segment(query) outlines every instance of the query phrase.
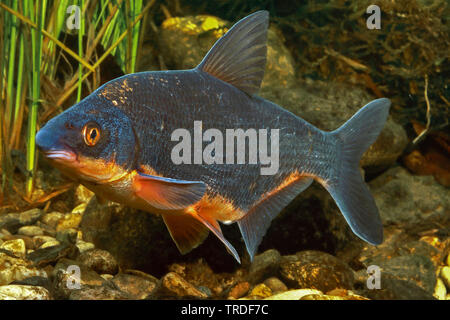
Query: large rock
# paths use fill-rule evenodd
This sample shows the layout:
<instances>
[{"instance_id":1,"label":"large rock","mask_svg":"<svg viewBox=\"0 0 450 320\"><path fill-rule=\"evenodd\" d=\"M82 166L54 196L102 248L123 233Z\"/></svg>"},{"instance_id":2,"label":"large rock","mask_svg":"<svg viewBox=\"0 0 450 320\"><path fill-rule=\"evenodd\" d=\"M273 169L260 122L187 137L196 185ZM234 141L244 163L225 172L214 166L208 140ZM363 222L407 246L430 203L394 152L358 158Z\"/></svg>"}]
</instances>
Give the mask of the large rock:
<instances>
[{"instance_id":1,"label":"large rock","mask_svg":"<svg viewBox=\"0 0 450 320\"><path fill-rule=\"evenodd\" d=\"M260 254L255 256L254 260L250 267L248 278L250 283L254 284L262 281L271 276L276 275L278 270L281 259L281 254L276 250L272 249L264 252Z\"/></svg>"},{"instance_id":2,"label":"large rock","mask_svg":"<svg viewBox=\"0 0 450 320\"><path fill-rule=\"evenodd\" d=\"M363 269L364 276L360 277L357 284L361 289L357 290L360 294L371 299L378 300L435 300L432 294L421 287L416 282L405 279L401 279L387 272L381 272L380 289L371 289L367 288L367 275Z\"/></svg>"},{"instance_id":3,"label":"large rock","mask_svg":"<svg viewBox=\"0 0 450 320\"><path fill-rule=\"evenodd\" d=\"M381 283L383 283L384 276L388 274L392 276L397 280L403 280L412 283L426 291L432 296L436 283L436 270L443 260L443 256L439 253L437 249L422 241L410 240L413 238L400 229L391 230L388 228L385 233L387 236L384 243L379 246L375 246L365 245L359 258L359 260L364 268L374 265L380 267L381 277ZM399 282L393 281L393 287Z\"/></svg>"},{"instance_id":4,"label":"large rock","mask_svg":"<svg viewBox=\"0 0 450 320\"><path fill-rule=\"evenodd\" d=\"M354 280L353 274L353 270L345 263L333 256L323 252L309 250L311 251L298 252L295 256L290 256L284 257L280 265L280 274L282 278L290 287L301 289L316 289L325 292L338 288L345 289L352 289Z\"/></svg>"},{"instance_id":5,"label":"large rock","mask_svg":"<svg viewBox=\"0 0 450 320\"><path fill-rule=\"evenodd\" d=\"M448 226L450 222L450 190L436 183L432 176L415 176L410 174L407 170L400 167L396 167L389 170L371 182L371 189L375 198L384 226L395 225L402 228L408 232L414 234L436 228L440 229L444 226Z\"/></svg>"}]
</instances>

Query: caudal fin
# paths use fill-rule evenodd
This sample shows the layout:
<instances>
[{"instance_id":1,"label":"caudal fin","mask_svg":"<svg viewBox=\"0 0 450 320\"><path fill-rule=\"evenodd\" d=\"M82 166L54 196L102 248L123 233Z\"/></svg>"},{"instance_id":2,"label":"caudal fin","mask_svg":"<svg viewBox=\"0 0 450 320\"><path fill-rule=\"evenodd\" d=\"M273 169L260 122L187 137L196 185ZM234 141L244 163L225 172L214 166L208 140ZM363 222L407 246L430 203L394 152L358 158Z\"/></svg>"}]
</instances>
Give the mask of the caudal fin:
<instances>
[{"instance_id":1,"label":"caudal fin","mask_svg":"<svg viewBox=\"0 0 450 320\"><path fill-rule=\"evenodd\" d=\"M363 240L375 245L382 243L383 239L383 230L380 216L373 197L370 192L359 171L359 163L362 155L375 141L384 126L388 116L390 104L390 100L385 98L372 101L362 108L340 128L331 133L335 136L340 144L341 158L341 165L337 172L337 178L325 186L333 198L354 233Z\"/></svg>"}]
</instances>

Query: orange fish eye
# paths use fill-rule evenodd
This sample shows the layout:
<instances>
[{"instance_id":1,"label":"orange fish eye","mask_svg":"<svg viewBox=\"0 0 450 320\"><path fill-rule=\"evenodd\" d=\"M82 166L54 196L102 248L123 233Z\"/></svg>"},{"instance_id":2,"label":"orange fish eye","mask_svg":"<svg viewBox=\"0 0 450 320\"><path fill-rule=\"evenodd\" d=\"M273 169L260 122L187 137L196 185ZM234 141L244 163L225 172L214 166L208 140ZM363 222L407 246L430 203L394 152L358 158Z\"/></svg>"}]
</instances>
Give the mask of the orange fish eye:
<instances>
[{"instance_id":1,"label":"orange fish eye","mask_svg":"<svg viewBox=\"0 0 450 320\"><path fill-rule=\"evenodd\" d=\"M100 131L101 131L98 125L94 123L90 122L85 125L82 132L86 145L91 146L95 146L98 142L100 138Z\"/></svg>"}]
</instances>

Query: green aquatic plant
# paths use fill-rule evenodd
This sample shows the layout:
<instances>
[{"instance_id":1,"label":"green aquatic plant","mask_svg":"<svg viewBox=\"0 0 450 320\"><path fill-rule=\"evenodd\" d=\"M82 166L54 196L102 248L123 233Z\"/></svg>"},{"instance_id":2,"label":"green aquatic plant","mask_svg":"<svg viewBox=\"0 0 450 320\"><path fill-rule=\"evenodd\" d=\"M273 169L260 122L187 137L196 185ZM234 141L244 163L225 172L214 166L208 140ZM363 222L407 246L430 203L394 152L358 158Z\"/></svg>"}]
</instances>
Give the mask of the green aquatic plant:
<instances>
[{"instance_id":1,"label":"green aquatic plant","mask_svg":"<svg viewBox=\"0 0 450 320\"><path fill-rule=\"evenodd\" d=\"M137 64L137 54L140 45L141 21L155 1L150 1L143 7L143 1L104 0L92 1L80 0L76 1L62 0L1 0L0 5L0 28L5 31L0 34L0 170L1 178L0 205L7 203L8 194L20 194L25 201L32 203L37 158L35 142L35 135L37 130L49 116L60 111L70 97L72 103L80 100L91 91L100 85L100 66L112 54L123 72L134 72ZM66 23L71 13L67 8L71 5L77 5L80 9L80 29L70 30ZM68 35L77 35L77 42L73 47L66 40ZM25 153L25 165L15 161L15 155ZM61 68L68 66L73 59L76 63L69 73ZM104 51L99 57L97 49L99 45L103 45Z\"/></svg>"}]
</instances>

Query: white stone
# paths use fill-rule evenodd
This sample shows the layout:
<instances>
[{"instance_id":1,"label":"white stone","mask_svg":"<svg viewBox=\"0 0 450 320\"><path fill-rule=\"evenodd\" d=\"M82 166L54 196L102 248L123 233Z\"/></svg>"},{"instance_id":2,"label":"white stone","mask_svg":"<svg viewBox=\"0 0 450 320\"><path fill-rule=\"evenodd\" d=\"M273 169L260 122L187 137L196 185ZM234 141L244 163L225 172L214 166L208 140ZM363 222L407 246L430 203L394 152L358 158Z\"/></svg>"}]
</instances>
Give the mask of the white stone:
<instances>
[{"instance_id":1,"label":"white stone","mask_svg":"<svg viewBox=\"0 0 450 320\"><path fill-rule=\"evenodd\" d=\"M4 285L0 287L0 300L50 300L50 293L44 287L27 285Z\"/></svg>"},{"instance_id":2,"label":"white stone","mask_svg":"<svg viewBox=\"0 0 450 320\"><path fill-rule=\"evenodd\" d=\"M76 245L81 253L82 253L88 250L95 248L95 245L93 243L84 241L82 240L77 240Z\"/></svg>"},{"instance_id":3,"label":"white stone","mask_svg":"<svg viewBox=\"0 0 450 320\"><path fill-rule=\"evenodd\" d=\"M19 227L18 234L22 235L31 236L31 237L36 236L43 235L43 231L40 227L36 226L24 226L20 228Z\"/></svg>"},{"instance_id":4,"label":"white stone","mask_svg":"<svg viewBox=\"0 0 450 320\"><path fill-rule=\"evenodd\" d=\"M316 294L322 295L323 294L321 291L313 289L300 289L296 290L293 290L287 291L277 294L274 295L264 299L265 300L298 300L307 295Z\"/></svg>"},{"instance_id":5,"label":"white stone","mask_svg":"<svg viewBox=\"0 0 450 320\"><path fill-rule=\"evenodd\" d=\"M45 248L59 245L61 243L58 240L54 239L52 240L50 240L42 244L39 248L40 249L41 249Z\"/></svg>"}]
</instances>

